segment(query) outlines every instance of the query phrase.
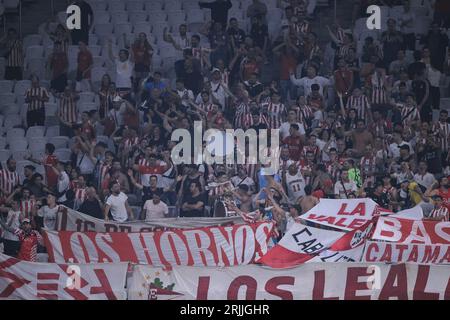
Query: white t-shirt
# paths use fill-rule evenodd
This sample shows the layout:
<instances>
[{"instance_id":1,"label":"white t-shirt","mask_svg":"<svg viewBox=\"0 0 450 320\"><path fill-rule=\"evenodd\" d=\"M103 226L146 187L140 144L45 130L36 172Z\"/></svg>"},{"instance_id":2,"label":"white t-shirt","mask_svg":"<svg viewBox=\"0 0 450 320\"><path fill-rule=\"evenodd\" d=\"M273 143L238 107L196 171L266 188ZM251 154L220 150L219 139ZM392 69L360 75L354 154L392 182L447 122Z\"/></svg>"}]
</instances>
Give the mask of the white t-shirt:
<instances>
[{"instance_id":1,"label":"white t-shirt","mask_svg":"<svg viewBox=\"0 0 450 320\"><path fill-rule=\"evenodd\" d=\"M351 181L342 184L342 182L340 181L338 181L335 183L334 192L336 196L341 199L348 199L344 190L344 185L348 196L351 192L355 192L357 191L357 187L355 182L350 180Z\"/></svg>"},{"instance_id":2,"label":"white t-shirt","mask_svg":"<svg viewBox=\"0 0 450 320\"><path fill-rule=\"evenodd\" d=\"M95 168L95 164L93 163L91 159L87 154L83 152L79 152L77 156L77 166L79 167L81 175L82 174L83 175L88 174L86 175L92 174Z\"/></svg>"},{"instance_id":3,"label":"white t-shirt","mask_svg":"<svg viewBox=\"0 0 450 320\"><path fill-rule=\"evenodd\" d=\"M126 111L126 105L123 103L119 109L119 110L114 109L114 108L109 111L108 116L108 117L112 118L115 123L116 127L119 127L124 125L124 115Z\"/></svg>"},{"instance_id":4,"label":"white t-shirt","mask_svg":"<svg viewBox=\"0 0 450 320\"><path fill-rule=\"evenodd\" d=\"M289 200L291 204L295 204L299 198L305 195L304 189L306 184L304 179L300 171L295 175L290 175L289 172L286 172L286 182Z\"/></svg>"},{"instance_id":5,"label":"white t-shirt","mask_svg":"<svg viewBox=\"0 0 450 320\"><path fill-rule=\"evenodd\" d=\"M409 12L405 12L403 9L401 14L398 18L398 21L401 26L403 23L408 21L408 23L400 28L402 33L407 34L415 33L415 22L416 16L414 12L412 12L412 8Z\"/></svg>"},{"instance_id":6,"label":"white t-shirt","mask_svg":"<svg viewBox=\"0 0 450 320\"><path fill-rule=\"evenodd\" d=\"M168 212L168 207L164 202L160 201L158 204L154 204L153 200L147 200L144 205L143 209L146 210L146 216L145 218L146 220L158 218L163 218L168 215L169 211Z\"/></svg>"},{"instance_id":7,"label":"white t-shirt","mask_svg":"<svg viewBox=\"0 0 450 320\"><path fill-rule=\"evenodd\" d=\"M220 82L216 84L212 82L210 82L211 84L211 91L213 96L217 99L221 106L220 105L221 110L224 110L225 108L226 98L228 95L224 89L222 83Z\"/></svg>"},{"instance_id":8,"label":"white t-shirt","mask_svg":"<svg viewBox=\"0 0 450 320\"><path fill-rule=\"evenodd\" d=\"M292 74L291 79L291 81L294 85L299 86L303 86L304 90L304 95L307 96L312 92L311 87L311 85L316 84L318 84L320 88L319 91L322 96L324 93L324 87L330 85L330 80L326 78L319 76L317 76L313 78L304 77L300 79L295 79L295 78Z\"/></svg>"},{"instance_id":9,"label":"white t-shirt","mask_svg":"<svg viewBox=\"0 0 450 320\"><path fill-rule=\"evenodd\" d=\"M57 184L57 189L59 193L61 193L68 190L69 188L70 180L68 174L64 171L61 173L60 173ZM65 193L62 196L57 199L58 202L63 202L67 200Z\"/></svg>"},{"instance_id":10,"label":"white t-shirt","mask_svg":"<svg viewBox=\"0 0 450 320\"><path fill-rule=\"evenodd\" d=\"M177 92L178 96L182 99L181 102L183 106L187 107L189 106L189 102L183 98L185 97L186 95L189 100L194 100L194 95L192 91L187 89L183 89L185 90L177 90Z\"/></svg>"},{"instance_id":11,"label":"white t-shirt","mask_svg":"<svg viewBox=\"0 0 450 320\"><path fill-rule=\"evenodd\" d=\"M291 134L289 132L291 124L292 123L287 122L283 122L280 127L280 134L282 139L284 139ZM305 135L306 133L303 124L299 123L295 123L299 126L299 131L300 135Z\"/></svg>"},{"instance_id":12,"label":"white t-shirt","mask_svg":"<svg viewBox=\"0 0 450 320\"><path fill-rule=\"evenodd\" d=\"M14 211L10 210L8 213L6 221L6 225L10 226L10 227L15 229L15 230L20 228L20 218L21 212L19 211ZM19 239L17 235L7 230L4 230L3 237L4 239L14 241L19 241Z\"/></svg>"},{"instance_id":13,"label":"white t-shirt","mask_svg":"<svg viewBox=\"0 0 450 320\"><path fill-rule=\"evenodd\" d=\"M428 189L429 188L436 182L434 175L428 172L426 174L422 176L420 173L415 174L414 176L414 180L419 184L423 186Z\"/></svg>"},{"instance_id":14,"label":"white t-shirt","mask_svg":"<svg viewBox=\"0 0 450 320\"><path fill-rule=\"evenodd\" d=\"M119 195L115 196L116 195L111 195L107 198L106 203L106 204L110 206L110 211L114 221L121 222L125 222L128 218L128 216L125 204L128 198L123 192L120 192Z\"/></svg>"},{"instance_id":15,"label":"white t-shirt","mask_svg":"<svg viewBox=\"0 0 450 320\"><path fill-rule=\"evenodd\" d=\"M124 62L122 62L118 59L117 58L115 62L116 64L116 87L119 88L132 88L132 84L131 79L133 73L134 67L134 63L128 60Z\"/></svg>"},{"instance_id":16,"label":"white t-shirt","mask_svg":"<svg viewBox=\"0 0 450 320\"><path fill-rule=\"evenodd\" d=\"M403 140L400 144L394 143L390 144L389 147L389 156L393 158L399 158L400 156L400 151L399 146L408 145L410 148L410 154L414 154L414 151L410 144L404 141Z\"/></svg>"},{"instance_id":17,"label":"white t-shirt","mask_svg":"<svg viewBox=\"0 0 450 320\"><path fill-rule=\"evenodd\" d=\"M54 208L50 208L47 206L43 206L38 210L37 214L39 217L43 217L43 221L44 227L50 230L55 230L56 223L57 213L59 209L59 206L55 206Z\"/></svg>"}]
</instances>

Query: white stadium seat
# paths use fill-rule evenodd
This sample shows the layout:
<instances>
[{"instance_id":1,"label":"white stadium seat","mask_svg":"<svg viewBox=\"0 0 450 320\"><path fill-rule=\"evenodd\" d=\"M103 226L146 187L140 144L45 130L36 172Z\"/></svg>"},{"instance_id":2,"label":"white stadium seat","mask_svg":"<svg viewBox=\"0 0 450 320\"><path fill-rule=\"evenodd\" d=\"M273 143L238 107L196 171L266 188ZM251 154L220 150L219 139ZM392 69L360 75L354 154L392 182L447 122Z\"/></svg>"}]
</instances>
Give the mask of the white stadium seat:
<instances>
[{"instance_id":1,"label":"white stadium seat","mask_svg":"<svg viewBox=\"0 0 450 320\"><path fill-rule=\"evenodd\" d=\"M45 127L43 126L32 126L27 129L26 136L29 139L35 137L44 137L45 129Z\"/></svg>"},{"instance_id":2,"label":"white stadium seat","mask_svg":"<svg viewBox=\"0 0 450 320\"><path fill-rule=\"evenodd\" d=\"M163 5L163 1L153 0L148 0L146 1L145 2L145 10L149 12L160 11L162 10Z\"/></svg>"},{"instance_id":3,"label":"white stadium seat","mask_svg":"<svg viewBox=\"0 0 450 320\"><path fill-rule=\"evenodd\" d=\"M94 1L90 1L89 3L92 9L95 13L95 19L97 19L98 10L99 12L103 11L107 9L107 2L105 1L100 0L96 0Z\"/></svg>"},{"instance_id":4,"label":"white stadium seat","mask_svg":"<svg viewBox=\"0 0 450 320\"><path fill-rule=\"evenodd\" d=\"M0 149L3 149L1 150L5 149L6 145L7 145L7 141L5 137L0 137Z\"/></svg>"},{"instance_id":5,"label":"white stadium seat","mask_svg":"<svg viewBox=\"0 0 450 320\"><path fill-rule=\"evenodd\" d=\"M23 161L30 156L30 151L28 150L18 150L14 151L11 151L11 157L17 161Z\"/></svg>"},{"instance_id":6,"label":"white stadium seat","mask_svg":"<svg viewBox=\"0 0 450 320\"><path fill-rule=\"evenodd\" d=\"M116 12L111 12L112 19L111 19L114 24L118 24L127 23L129 18L128 16L128 12L124 11L114 11Z\"/></svg>"},{"instance_id":7,"label":"white stadium seat","mask_svg":"<svg viewBox=\"0 0 450 320\"><path fill-rule=\"evenodd\" d=\"M146 22L148 17L148 16L147 12L141 11L131 11L133 12L129 12L129 20L133 25L137 23Z\"/></svg>"},{"instance_id":8,"label":"white stadium seat","mask_svg":"<svg viewBox=\"0 0 450 320\"><path fill-rule=\"evenodd\" d=\"M32 59L35 58L43 58L44 54L44 47L40 45L34 45L27 47L25 53L26 55L26 60Z\"/></svg>"},{"instance_id":9,"label":"white stadium seat","mask_svg":"<svg viewBox=\"0 0 450 320\"><path fill-rule=\"evenodd\" d=\"M11 154L10 150L5 149L1 149L0 152L0 162L4 162L8 160Z\"/></svg>"},{"instance_id":10,"label":"white stadium seat","mask_svg":"<svg viewBox=\"0 0 450 320\"><path fill-rule=\"evenodd\" d=\"M21 128L9 128L6 138L7 138L8 144L11 140L18 139L23 139L25 136L25 129Z\"/></svg>"},{"instance_id":11,"label":"white stadium seat","mask_svg":"<svg viewBox=\"0 0 450 320\"><path fill-rule=\"evenodd\" d=\"M25 92L31 87L31 81L29 80L23 80L16 82L16 83L14 87L14 93L17 95L15 96L20 95L24 96Z\"/></svg>"},{"instance_id":12,"label":"white stadium seat","mask_svg":"<svg viewBox=\"0 0 450 320\"><path fill-rule=\"evenodd\" d=\"M113 30L113 24L107 23L109 24L96 24L94 27L94 31L97 36L109 36L112 34Z\"/></svg>"},{"instance_id":13,"label":"white stadium seat","mask_svg":"<svg viewBox=\"0 0 450 320\"><path fill-rule=\"evenodd\" d=\"M58 110L57 104L53 103L45 103L45 113L46 117L48 117L55 116Z\"/></svg>"},{"instance_id":14,"label":"white stadium seat","mask_svg":"<svg viewBox=\"0 0 450 320\"><path fill-rule=\"evenodd\" d=\"M10 140L9 143L9 148L11 151L13 153L17 151L22 151L27 150L28 144L27 140L23 138L22 139L16 138L17 139Z\"/></svg>"},{"instance_id":15,"label":"white stadium seat","mask_svg":"<svg viewBox=\"0 0 450 320\"><path fill-rule=\"evenodd\" d=\"M49 138L56 136L59 136L60 134L60 126L58 125L54 125L56 126L51 126L47 127L45 135L48 139Z\"/></svg>"},{"instance_id":16,"label":"white stadium seat","mask_svg":"<svg viewBox=\"0 0 450 320\"><path fill-rule=\"evenodd\" d=\"M144 2L139 0L129 0L131 1L127 1L126 4L127 11L137 11L144 10Z\"/></svg>"},{"instance_id":17,"label":"white stadium seat","mask_svg":"<svg viewBox=\"0 0 450 320\"><path fill-rule=\"evenodd\" d=\"M0 92L3 93L12 93L14 86L14 81L8 80L0 80Z\"/></svg>"},{"instance_id":18,"label":"white stadium seat","mask_svg":"<svg viewBox=\"0 0 450 320\"><path fill-rule=\"evenodd\" d=\"M29 144L27 148L31 151L41 151L45 150L45 146L47 142L46 138L44 137L32 137L28 139Z\"/></svg>"},{"instance_id":19,"label":"white stadium seat","mask_svg":"<svg viewBox=\"0 0 450 320\"><path fill-rule=\"evenodd\" d=\"M4 124L3 123L4 128L8 131L12 128L16 126L20 126L22 124L22 120L20 116L21 115L13 114L5 117Z\"/></svg>"},{"instance_id":20,"label":"white stadium seat","mask_svg":"<svg viewBox=\"0 0 450 320\"><path fill-rule=\"evenodd\" d=\"M132 33L132 27L131 23L121 23L119 24L115 24L114 27L114 34L118 37L122 36L124 34L128 35Z\"/></svg>"},{"instance_id":21,"label":"white stadium seat","mask_svg":"<svg viewBox=\"0 0 450 320\"><path fill-rule=\"evenodd\" d=\"M172 11L181 10L182 5L181 1L177 0L166 0L164 3L164 10L167 12Z\"/></svg>"},{"instance_id":22,"label":"white stadium seat","mask_svg":"<svg viewBox=\"0 0 450 320\"><path fill-rule=\"evenodd\" d=\"M54 153L54 155L61 161L65 161L63 162L70 161L71 157L71 153L72 153L70 149L66 148L61 148L63 149L56 149Z\"/></svg>"},{"instance_id":23,"label":"white stadium seat","mask_svg":"<svg viewBox=\"0 0 450 320\"><path fill-rule=\"evenodd\" d=\"M95 23L109 23L111 21L111 17L109 12L105 11L95 12Z\"/></svg>"},{"instance_id":24,"label":"white stadium seat","mask_svg":"<svg viewBox=\"0 0 450 320\"><path fill-rule=\"evenodd\" d=\"M56 149L67 148L69 138L65 136L53 136L55 137L48 138L48 143L50 143L54 145Z\"/></svg>"},{"instance_id":25,"label":"white stadium seat","mask_svg":"<svg viewBox=\"0 0 450 320\"><path fill-rule=\"evenodd\" d=\"M0 93L0 106L14 104L16 101L16 95L12 93L2 93L4 92Z\"/></svg>"},{"instance_id":26,"label":"white stadium seat","mask_svg":"<svg viewBox=\"0 0 450 320\"><path fill-rule=\"evenodd\" d=\"M81 103L79 104L78 105L78 110L80 114L84 112L87 112L92 110L96 110L98 109L97 104L93 103Z\"/></svg>"},{"instance_id":27,"label":"white stadium seat","mask_svg":"<svg viewBox=\"0 0 450 320\"><path fill-rule=\"evenodd\" d=\"M108 3L108 11L112 12L117 11L124 11L125 9L125 2L122 0L109 0Z\"/></svg>"}]
</instances>

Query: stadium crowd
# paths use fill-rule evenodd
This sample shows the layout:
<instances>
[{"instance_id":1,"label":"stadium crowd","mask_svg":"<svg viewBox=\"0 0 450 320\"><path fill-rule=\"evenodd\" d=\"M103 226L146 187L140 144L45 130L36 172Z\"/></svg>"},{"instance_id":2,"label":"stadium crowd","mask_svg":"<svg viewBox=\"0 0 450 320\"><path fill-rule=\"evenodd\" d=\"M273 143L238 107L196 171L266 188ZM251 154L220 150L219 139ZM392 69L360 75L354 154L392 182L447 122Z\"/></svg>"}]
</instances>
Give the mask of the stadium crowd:
<instances>
[{"instance_id":1,"label":"stadium crowd","mask_svg":"<svg viewBox=\"0 0 450 320\"><path fill-rule=\"evenodd\" d=\"M1 142L0 200L5 253L16 257L27 233L35 244L41 240L35 229L54 228L57 213L61 205L100 219L120 222L169 217L207 217L235 213L250 219L275 218L282 233L290 222L309 210L323 198L371 198L381 206L395 212L421 205L427 219L449 221L450 135L450 52L449 48L450 8L448 1L355 0L353 16L341 17L328 26L318 23L321 13L320 1L309 0L249 1L210 1L140 1L74 1L81 9L82 29L70 31L61 23L47 22L39 30L52 48L44 53L47 71L31 72L35 54L13 28L1 40L5 47L5 74L1 86L3 136ZM201 121L204 129L280 129L280 168L276 173L256 164L234 165L174 165L171 156L173 130L181 128L193 131L194 121ZM382 30L368 30L366 9L370 4L382 5ZM128 30L120 20L121 12L129 17ZM22 109L20 116L10 111L11 106ZM210 20L195 19L198 12ZM114 32L102 33L108 25ZM170 6L181 6L171 14ZM419 29L418 21L429 21Z\"/></svg>"}]
</instances>

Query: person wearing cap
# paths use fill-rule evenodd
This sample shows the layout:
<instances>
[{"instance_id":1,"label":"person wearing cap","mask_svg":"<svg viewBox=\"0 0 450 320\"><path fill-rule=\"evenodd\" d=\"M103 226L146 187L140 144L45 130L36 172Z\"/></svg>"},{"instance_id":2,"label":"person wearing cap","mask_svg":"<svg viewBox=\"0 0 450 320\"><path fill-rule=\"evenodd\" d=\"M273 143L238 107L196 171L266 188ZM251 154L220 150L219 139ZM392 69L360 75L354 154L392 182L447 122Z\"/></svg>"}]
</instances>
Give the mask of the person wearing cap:
<instances>
[{"instance_id":1,"label":"person wearing cap","mask_svg":"<svg viewBox=\"0 0 450 320\"><path fill-rule=\"evenodd\" d=\"M211 94L214 98L220 105L222 110L225 110L226 104L226 99L232 95L231 93L222 80L222 76L221 71L217 68L213 68L211 74L211 79L210 83L211 87Z\"/></svg>"},{"instance_id":2,"label":"person wearing cap","mask_svg":"<svg viewBox=\"0 0 450 320\"><path fill-rule=\"evenodd\" d=\"M18 237L20 244L20 248L17 257L20 260L32 262L37 262L37 253L38 245L44 245L43 239L41 235L37 231L32 229L31 221L27 218L24 218L21 223L19 228L15 228L6 224L0 219L0 225L5 229L10 232L14 234Z\"/></svg>"},{"instance_id":3,"label":"person wearing cap","mask_svg":"<svg viewBox=\"0 0 450 320\"><path fill-rule=\"evenodd\" d=\"M428 216L423 219L425 220L434 221L445 222L449 222L449 216L450 216L448 207L447 207L443 204L443 200L442 196L438 195L433 195L432 199L434 203L434 207L433 209Z\"/></svg>"}]
</instances>

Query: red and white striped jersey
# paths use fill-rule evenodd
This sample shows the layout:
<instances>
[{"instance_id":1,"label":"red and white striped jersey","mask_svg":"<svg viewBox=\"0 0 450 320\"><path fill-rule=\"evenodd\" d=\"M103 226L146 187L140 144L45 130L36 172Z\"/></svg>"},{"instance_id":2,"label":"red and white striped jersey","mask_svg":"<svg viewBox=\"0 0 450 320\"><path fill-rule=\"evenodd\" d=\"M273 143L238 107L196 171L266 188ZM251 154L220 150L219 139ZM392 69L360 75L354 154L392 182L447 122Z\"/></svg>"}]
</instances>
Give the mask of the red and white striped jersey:
<instances>
[{"instance_id":1,"label":"red and white striped jersey","mask_svg":"<svg viewBox=\"0 0 450 320\"><path fill-rule=\"evenodd\" d=\"M401 110L402 123L405 125L410 123L411 122L416 120L420 120L420 113L418 109L415 105L409 106L405 104L397 104L397 105Z\"/></svg>"},{"instance_id":2,"label":"red and white striped jersey","mask_svg":"<svg viewBox=\"0 0 450 320\"><path fill-rule=\"evenodd\" d=\"M99 177L98 186L101 187L107 176L112 166L112 165L102 162L101 164L100 162L99 173Z\"/></svg>"},{"instance_id":3,"label":"red and white striped jersey","mask_svg":"<svg viewBox=\"0 0 450 320\"><path fill-rule=\"evenodd\" d=\"M86 194L87 188L77 188L74 190L75 196L75 200L77 200L81 202L84 202L86 199Z\"/></svg>"},{"instance_id":4,"label":"red and white striped jersey","mask_svg":"<svg viewBox=\"0 0 450 320\"><path fill-rule=\"evenodd\" d=\"M32 210L36 203L36 201L32 199L28 199L30 200L22 200L20 203L19 209L23 217L23 218L27 218L31 220L32 216Z\"/></svg>"},{"instance_id":5,"label":"red and white striped jersey","mask_svg":"<svg viewBox=\"0 0 450 320\"><path fill-rule=\"evenodd\" d=\"M442 207L433 209L429 216L432 218L439 218L443 219L440 221L448 222L449 220L449 211L447 207L443 206Z\"/></svg>"},{"instance_id":6,"label":"red and white striped jersey","mask_svg":"<svg viewBox=\"0 0 450 320\"><path fill-rule=\"evenodd\" d=\"M191 48L193 57L196 59L200 60L201 67L202 67L203 69L204 63L202 56L206 54L207 56L211 50L206 48L200 47L196 48Z\"/></svg>"},{"instance_id":7,"label":"red and white striped jersey","mask_svg":"<svg viewBox=\"0 0 450 320\"><path fill-rule=\"evenodd\" d=\"M123 144L125 149L131 148L132 147L138 144L139 142L139 137L136 137L132 138L127 138L125 139Z\"/></svg>"},{"instance_id":8,"label":"red and white striped jersey","mask_svg":"<svg viewBox=\"0 0 450 320\"><path fill-rule=\"evenodd\" d=\"M450 134L450 124L446 122L443 123L439 121L434 125L433 129L433 133L437 136L438 136L441 142L441 148L444 152L449 150L450 142L449 144Z\"/></svg>"},{"instance_id":9,"label":"red and white striped jersey","mask_svg":"<svg viewBox=\"0 0 450 320\"><path fill-rule=\"evenodd\" d=\"M200 109L205 110L203 111L208 112L212 111L214 104L210 102L206 103L201 102L203 103L199 104Z\"/></svg>"},{"instance_id":10,"label":"red and white striped jersey","mask_svg":"<svg viewBox=\"0 0 450 320\"><path fill-rule=\"evenodd\" d=\"M17 229L14 233L18 236L21 243L18 259L21 260L33 262L36 262L37 258L37 252L38 244L43 245L43 238L36 230L32 230L30 234L27 235L22 229Z\"/></svg>"},{"instance_id":11,"label":"red and white striped jersey","mask_svg":"<svg viewBox=\"0 0 450 320\"><path fill-rule=\"evenodd\" d=\"M303 176L305 180L305 185L309 185L311 182L311 175L307 174L307 175L303 173L308 172L312 172L313 167L304 161L299 161L299 169Z\"/></svg>"},{"instance_id":12,"label":"red and white striped jersey","mask_svg":"<svg viewBox=\"0 0 450 320\"><path fill-rule=\"evenodd\" d=\"M29 103L28 104L28 111L32 111L37 110L44 108L44 101L40 101L42 100L40 99L49 98L49 94L45 87L36 87L38 88L31 87L33 88L28 89L25 94L26 99L30 99Z\"/></svg>"},{"instance_id":13,"label":"red and white striped jersey","mask_svg":"<svg viewBox=\"0 0 450 320\"><path fill-rule=\"evenodd\" d=\"M11 194L14 189L14 187L20 184L19 174L16 171L12 172L7 169L3 169L1 170L0 171L0 186L4 191L5 189L6 195L7 195Z\"/></svg>"},{"instance_id":14,"label":"red and white striped jersey","mask_svg":"<svg viewBox=\"0 0 450 320\"><path fill-rule=\"evenodd\" d=\"M385 104L388 102L387 95L387 90L386 85L387 81L387 77L378 75L377 73L376 73L372 75L371 80L371 86L372 90L371 103L374 104Z\"/></svg>"},{"instance_id":15,"label":"red and white striped jersey","mask_svg":"<svg viewBox=\"0 0 450 320\"><path fill-rule=\"evenodd\" d=\"M266 104L263 104L263 108L266 107L267 109L267 124L269 129L276 129L280 127L282 123L282 116L286 113L286 109L284 105L285 104L280 103L276 104L270 102Z\"/></svg>"},{"instance_id":16,"label":"red and white striped jersey","mask_svg":"<svg viewBox=\"0 0 450 320\"><path fill-rule=\"evenodd\" d=\"M333 166L334 162L329 161L326 165L326 170L329 175L330 175L333 180L333 181L337 181L337 178L338 180L340 170L338 166L334 165Z\"/></svg>"},{"instance_id":17,"label":"red and white striped jersey","mask_svg":"<svg viewBox=\"0 0 450 320\"><path fill-rule=\"evenodd\" d=\"M307 34L311 31L311 28L309 22L305 20L299 23L295 23L294 28L294 29L296 33Z\"/></svg>"},{"instance_id":18,"label":"red and white striped jersey","mask_svg":"<svg viewBox=\"0 0 450 320\"><path fill-rule=\"evenodd\" d=\"M234 122L235 128L243 128L249 125L249 123L251 120L250 108L247 103L241 102L236 107Z\"/></svg>"},{"instance_id":19,"label":"red and white striped jersey","mask_svg":"<svg viewBox=\"0 0 450 320\"><path fill-rule=\"evenodd\" d=\"M347 101L347 106L346 104L347 111L350 109L356 109L358 118L360 119L367 120L367 112L369 112L370 108L370 103L367 97L368 96L362 95L358 97L352 95Z\"/></svg>"},{"instance_id":20,"label":"red and white striped jersey","mask_svg":"<svg viewBox=\"0 0 450 320\"><path fill-rule=\"evenodd\" d=\"M226 68L225 70L221 72L221 76L222 84L223 84L228 87L229 85L229 79L230 73Z\"/></svg>"},{"instance_id":21,"label":"red and white striped jersey","mask_svg":"<svg viewBox=\"0 0 450 320\"><path fill-rule=\"evenodd\" d=\"M64 95L60 98L59 105L59 115L61 119L62 120L69 123L75 123L77 122L78 112L76 102L71 95L68 97Z\"/></svg>"},{"instance_id":22,"label":"red and white striped jersey","mask_svg":"<svg viewBox=\"0 0 450 320\"><path fill-rule=\"evenodd\" d=\"M22 42L18 39L17 39L13 41L7 41L9 42L5 45L8 47L8 54L6 64L7 67L22 67L24 62L23 47Z\"/></svg>"}]
</instances>

